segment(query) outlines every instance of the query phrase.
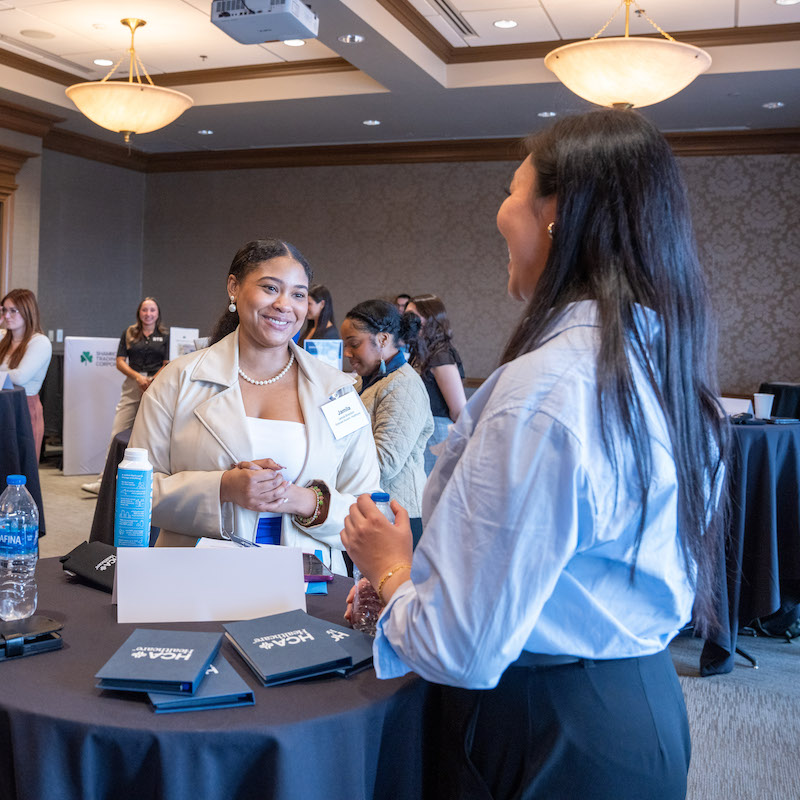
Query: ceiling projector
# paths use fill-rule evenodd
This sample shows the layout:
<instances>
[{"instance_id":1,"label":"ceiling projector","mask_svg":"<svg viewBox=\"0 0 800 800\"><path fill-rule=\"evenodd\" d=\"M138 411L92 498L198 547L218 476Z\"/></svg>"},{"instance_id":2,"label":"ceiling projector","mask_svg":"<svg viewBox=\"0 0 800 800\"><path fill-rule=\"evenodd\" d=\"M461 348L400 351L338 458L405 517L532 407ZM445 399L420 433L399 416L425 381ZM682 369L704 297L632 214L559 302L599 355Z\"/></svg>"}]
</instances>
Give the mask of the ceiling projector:
<instances>
[{"instance_id":1,"label":"ceiling projector","mask_svg":"<svg viewBox=\"0 0 800 800\"><path fill-rule=\"evenodd\" d=\"M211 22L236 41L243 44L260 44L268 41L316 38L318 34L319 22L318 17L300 0L213 0L211 7Z\"/></svg>"}]
</instances>

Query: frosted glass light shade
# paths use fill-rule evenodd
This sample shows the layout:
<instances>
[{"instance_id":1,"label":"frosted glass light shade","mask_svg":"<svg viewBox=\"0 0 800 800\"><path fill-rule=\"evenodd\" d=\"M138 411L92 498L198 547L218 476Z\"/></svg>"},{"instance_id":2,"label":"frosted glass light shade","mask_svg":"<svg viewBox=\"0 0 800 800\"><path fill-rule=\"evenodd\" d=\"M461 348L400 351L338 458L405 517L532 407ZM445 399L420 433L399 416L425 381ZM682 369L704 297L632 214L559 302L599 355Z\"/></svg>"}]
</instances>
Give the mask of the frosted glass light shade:
<instances>
[{"instance_id":1,"label":"frosted glass light shade","mask_svg":"<svg viewBox=\"0 0 800 800\"><path fill-rule=\"evenodd\" d=\"M595 104L609 106L617 104L630 105L639 108L661 102L682 90L711 65L711 57L707 52L695 46L665 39L655 39L639 37L607 37L567 44L548 53L544 60L545 65L574 93Z\"/></svg>"},{"instance_id":2,"label":"frosted glass light shade","mask_svg":"<svg viewBox=\"0 0 800 800\"><path fill-rule=\"evenodd\" d=\"M117 132L148 133L170 124L193 104L192 98L181 92L168 88L135 82L123 82L97 81L76 84L66 88L66 94L83 114L96 124L109 130Z\"/></svg>"}]
</instances>

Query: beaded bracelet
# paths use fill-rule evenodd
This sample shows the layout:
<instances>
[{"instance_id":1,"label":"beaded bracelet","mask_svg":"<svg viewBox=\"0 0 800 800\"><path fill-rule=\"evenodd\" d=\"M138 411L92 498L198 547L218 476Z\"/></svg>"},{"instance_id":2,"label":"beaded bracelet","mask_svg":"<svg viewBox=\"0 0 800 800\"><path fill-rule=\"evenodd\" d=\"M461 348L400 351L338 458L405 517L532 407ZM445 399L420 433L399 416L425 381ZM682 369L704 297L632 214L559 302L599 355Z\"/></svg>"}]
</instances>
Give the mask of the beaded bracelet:
<instances>
[{"instance_id":1,"label":"beaded bracelet","mask_svg":"<svg viewBox=\"0 0 800 800\"><path fill-rule=\"evenodd\" d=\"M403 569L411 570L411 564L406 562L401 562L392 566L383 574L376 590L379 598L382 604L386 606L386 602L383 597L382 592L383 587L387 580L399 571Z\"/></svg>"},{"instance_id":2,"label":"beaded bracelet","mask_svg":"<svg viewBox=\"0 0 800 800\"><path fill-rule=\"evenodd\" d=\"M324 502L324 495L321 488L315 484L310 485L312 486L306 487L314 491L316 495L316 506L313 514L307 517L302 517L298 515L295 515L295 520L302 526L307 527L311 525L319 518Z\"/></svg>"}]
</instances>

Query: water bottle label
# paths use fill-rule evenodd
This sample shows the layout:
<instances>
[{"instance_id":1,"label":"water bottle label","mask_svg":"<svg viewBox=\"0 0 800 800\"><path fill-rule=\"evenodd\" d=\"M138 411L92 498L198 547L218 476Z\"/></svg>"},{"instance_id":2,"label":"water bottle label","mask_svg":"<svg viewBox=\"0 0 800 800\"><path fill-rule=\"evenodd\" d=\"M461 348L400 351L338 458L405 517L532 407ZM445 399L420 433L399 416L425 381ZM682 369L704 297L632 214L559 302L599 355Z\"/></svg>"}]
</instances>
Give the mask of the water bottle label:
<instances>
[{"instance_id":1,"label":"water bottle label","mask_svg":"<svg viewBox=\"0 0 800 800\"><path fill-rule=\"evenodd\" d=\"M10 520L6 520L0 526L0 557L21 554L37 553L38 533L38 525L19 525Z\"/></svg>"},{"instance_id":2,"label":"water bottle label","mask_svg":"<svg viewBox=\"0 0 800 800\"><path fill-rule=\"evenodd\" d=\"M115 529L114 534L115 546L149 546L152 505L152 471L118 469L116 491L115 516Z\"/></svg>"}]
</instances>

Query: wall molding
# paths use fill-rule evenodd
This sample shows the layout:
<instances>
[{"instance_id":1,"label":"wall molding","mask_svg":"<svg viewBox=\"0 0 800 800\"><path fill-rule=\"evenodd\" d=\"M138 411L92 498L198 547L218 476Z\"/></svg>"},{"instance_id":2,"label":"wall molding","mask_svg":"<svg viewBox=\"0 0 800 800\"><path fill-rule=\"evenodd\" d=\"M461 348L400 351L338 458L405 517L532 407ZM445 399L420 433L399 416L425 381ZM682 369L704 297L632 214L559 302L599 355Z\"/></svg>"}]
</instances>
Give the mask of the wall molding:
<instances>
[{"instance_id":1,"label":"wall molding","mask_svg":"<svg viewBox=\"0 0 800 800\"><path fill-rule=\"evenodd\" d=\"M486 161L518 161L525 155L521 138L511 137L495 139L453 140L287 147L274 148L151 154L67 131L53 129L42 139L44 148L141 172L154 173L301 167L424 163L456 163ZM800 153L800 128L744 131L704 132L670 132L666 137L676 155L682 157L779 154Z\"/></svg>"},{"instance_id":2,"label":"wall molding","mask_svg":"<svg viewBox=\"0 0 800 800\"><path fill-rule=\"evenodd\" d=\"M35 111L24 106L0 100L0 127L40 138L44 137L56 123L65 122L64 118L41 112Z\"/></svg>"},{"instance_id":3,"label":"wall molding","mask_svg":"<svg viewBox=\"0 0 800 800\"><path fill-rule=\"evenodd\" d=\"M147 172L148 155L140 151L120 145L110 143L87 136L60 129L53 129L42 140L43 148L67 154L140 172Z\"/></svg>"}]
</instances>

